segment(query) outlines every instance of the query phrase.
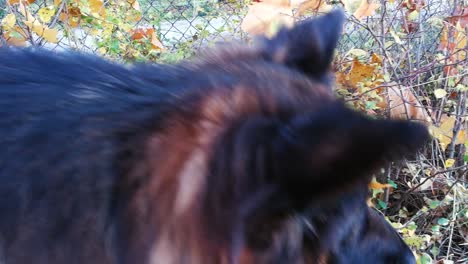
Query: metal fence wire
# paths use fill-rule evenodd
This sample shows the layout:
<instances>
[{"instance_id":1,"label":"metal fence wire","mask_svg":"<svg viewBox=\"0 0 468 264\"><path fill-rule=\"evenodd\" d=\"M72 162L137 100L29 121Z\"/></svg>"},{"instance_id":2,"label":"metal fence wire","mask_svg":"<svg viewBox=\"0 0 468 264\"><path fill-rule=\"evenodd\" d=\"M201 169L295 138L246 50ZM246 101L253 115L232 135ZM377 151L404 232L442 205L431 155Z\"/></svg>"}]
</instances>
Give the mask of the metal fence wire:
<instances>
[{"instance_id":1,"label":"metal fence wire","mask_svg":"<svg viewBox=\"0 0 468 264\"><path fill-rule=\"evenodd\" d=\"M247 12L251 1L247 0L87 0L88 3L98 2L110 12L110 7L122 2L134 7L138 4L138 19L129 20L129 17L114 15L126 24L120 28L113 27L115 32L125 34L127 39L131 41L132 35L128 33L128 29L153 30L157 40L166 51L173 52L179 52L183 49L193 51L205 45L218 41L228 41L234 39L248 39L250 35L241 29L241 23ZM53 6L55 14L47 26L58 30L56 42L45 41L35 34L27 34L26 45L44 46L53 50L74 49L98 54L99 48L110 47L119 43L103 42L101 34L93 34L94 28L90 28L90 24L82 23L75 27L68 27L57 14L65 12L71 14L74 2L81 2L77 0L0 0L0 20L8 14L16 14L18 21L25 17L18 5L22 1L29 3L27 8L35 18L40 17L41 9ZM375 51L383 48L375 41L381 37L377 29L380 19L378 15L360 22L349 16L339 45L338 52L347 52L352 49L357 48L369 51ZM422 57L428 52L434 52L434 41L438 40L438 31L422 35L408 35L412 43L423 43L422 47L418 51L418 56ZM444 13L448 7L443 0L431 0L431 12L421 12L422 23L429 24L424 28L431 29L431 25L424 21L429 21L431 17L440 12ZM0 44L6 43L11 34L0 34ZM119 50L114 53L114 58L120 58L126 50ZM114 10L113 13L128 12L125 10ZM398 47L394 45L385 48L390 50ZM82 8L82 15L86 15L86 10ZM23 30L31 30L23 24ZM387 24L393 23L389 18ZM395 24L395 32L399 25Z\"/></svg>"},{"instance_id":2,"label":"metal fence wire","mask_svg":"<svg viewBox=\"0 0 468 264\"><path fill-rule=\"evenodd\" d=\"M244 38L248 35L240 29L241 21L247 10L247 2L231 0L124 0L129 4L135 6L135 1L138 5L139 19L126 22L126 28L141 29L153 29L165 50L175 51L183 44L189 42L191 47L195 49L211 42L220 40L225 41L235 38ZM53 26L58 29L58 41L52 43L31 37L26 40L27 45L40 45L55 50L66 49L70 48L95 53L99 47L98 40L100 36L93 36L91 31L81 24L71 29L66 27L59 21L52 19L48 26ZM36 19L43 8L54 7L57 15L59 9L62 13L64 8L60 4L60 0L26 0L30 3L27 8ZM0 0L0 19L4 18L7 14L16 13L18 17L25 17L25 13L21 14L21 5L13 5L19 0ZM103 5L105 7L111 4L115 4L115 0L104 0ZM6 44L8 35L0 34L1 41ZM68 12L72 8L71 1L67 1ZM29 30L25 26L23 30Z\"/></svg>"}]
</instances>

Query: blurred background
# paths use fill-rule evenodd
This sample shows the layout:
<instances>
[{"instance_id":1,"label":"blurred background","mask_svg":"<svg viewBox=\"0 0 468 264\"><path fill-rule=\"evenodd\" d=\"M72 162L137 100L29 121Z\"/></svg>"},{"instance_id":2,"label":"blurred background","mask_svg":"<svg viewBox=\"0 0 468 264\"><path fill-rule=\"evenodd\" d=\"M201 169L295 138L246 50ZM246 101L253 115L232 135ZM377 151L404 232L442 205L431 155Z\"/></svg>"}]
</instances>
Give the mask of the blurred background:
<instances>
[{"instance_id":1,"label":"blurred background","mask_svg":"<svg viewBox=\"0 0 468 264\"><path fill-rule=\"evenodd\" d=\"M435 139L423 151L411 159L389 165L380 172L370 186L371 196L369 203L384 213L417 255L419 263L468 263L468 193L466 180L468 175L467 96L468 90L467 67L468 1L452 0L250 0L0 0L0 46L40 46L57 51L72 49L92 53L122 62L147 61L162 63L175 63L195 55L200 48L212 46L217 42L238 40L249 43L254 35L261 34L271 36L282 26L290 26L298 21L337 8L345 8L347 20L334 63L336 74L336 93L353 107L368 114L383 117L409 119L425 123Z\"/></svg>"}]
</instances>

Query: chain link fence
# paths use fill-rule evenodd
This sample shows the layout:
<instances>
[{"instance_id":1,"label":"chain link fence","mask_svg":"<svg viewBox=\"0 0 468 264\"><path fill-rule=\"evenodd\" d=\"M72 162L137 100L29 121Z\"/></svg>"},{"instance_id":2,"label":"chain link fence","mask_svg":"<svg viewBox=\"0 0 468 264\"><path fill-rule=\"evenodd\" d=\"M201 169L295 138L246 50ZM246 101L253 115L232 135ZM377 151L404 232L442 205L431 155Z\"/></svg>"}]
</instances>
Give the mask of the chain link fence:
<instances>
[{"instance_id":1,"label":"chain link fence","mask_svg":"<svg viewBox=\"0 0 468 264\"><path fill-rule=\"evenodd\" d=\"M234 0L123 0L139 11L138 19L121 18L126 22L125 29L153 30L157 39L165 50L171 52L177 52L182 48L195 50L200 47L218 41L228 41L234 39L247 39L249 35L241 30L241 23L248 10L249 0L238 1ZM391 45L387 40L392 39L388 32L379 32L383 22L391 25L393 21L400 21L397 13L389 15L387 21L382 21L379 16L370 17L363 21L359 21L350 17L347 22L340 44L339 51L344 52L357 48L369 51L381 50L385 48L392 49L399 49L398 45ZM62 17L55 15L46 26L58 28L57 41L53 43L45 41L27 32L25 42L29 45L41 45L53 50L74 49L89 52L96 53L100 47L116 45L115 43L104 42L101 38L102 32L94 35L87 25L80 24L76 27L69 27L61 21ZM43 8L55 7L55 14L62 12L69 14L73 14L75 6L69 3L74 1L48 0L21 0L29 3L28 9L36 19ZM418 35L408 35L412 42L417 41L420 45L418 56L422 57L426 52L433 52L438 47L433 43L438 40L438 32L431 32L427 35L418 30ZM444 1L431 1L431 10L420 14L421 22L429 21L431 17L445 13L450 6ZM16 13L18 18L25 15L19 13L18 8L13 8L12 3L16 3L20 0L0 0L0 19L4 18L7 14ZM90 0L89 2L101 2L104 7L114 4L117 0ZM5 43L16 36L6 34L0 34L0 41ZM86 15L84 8L74 12L81 12L77 15ZM426 32L430 30L431 25L424 25ZM134 36L127 34L127 40L131 41ZM22 31L30 31L29 27L23 26ZM393 27L401 26L396 23ZM122 28L116 30L114 26L114 31L122 30ZM395 27L395 32L399 31Z\"/></svg>"},{"instance_id":2,"label":"chain link fence","mask_svg":"<svg viewBox=\"0 0 468 264\"><path fill-rule=\"evenodd\" d=\"M248 35L240 29L240 25L243 17L247 11L248 2L229 0L125 0L129 6L138 11L138 19L129 20L123 17L125 28L117 28L117 23L114 24L114 31L133 29L137 29L143 32L150 30L154 33L157 40L166 51L175 52L182 46L190 44L191 48L196 49L202 46L215 41L227 41L233 39L243 39ZM54 50L73 49L95 53L101 45L99 44L101 35L93 35L93 31L81 23L77 26L72 26L60 23L63 17L57 15L47 24L48 28L58 28L57 39L55 43L44 41L29 32L24 33L29 37L25 39L26 45L42 46ZM87 15L85 8L77 9L69 0L66 4L60 0L28 0L27 10L37 19L44 10L53 8L55 14L61 13L73 16L74 11L78 16ZM19 1L11 0L0 0L0 21L8 14L16 14L16 18L28 16L21 12L21 4L13 5ZM8 44L14 36L7 34L0 34L1 41ZM104 8L110 5L115 5L115 1L106 0L102 3ZM28 27L24 26L21 31L30 31ZM130 34L127 39L134 37Z\"/></svg>"}]
</instances>

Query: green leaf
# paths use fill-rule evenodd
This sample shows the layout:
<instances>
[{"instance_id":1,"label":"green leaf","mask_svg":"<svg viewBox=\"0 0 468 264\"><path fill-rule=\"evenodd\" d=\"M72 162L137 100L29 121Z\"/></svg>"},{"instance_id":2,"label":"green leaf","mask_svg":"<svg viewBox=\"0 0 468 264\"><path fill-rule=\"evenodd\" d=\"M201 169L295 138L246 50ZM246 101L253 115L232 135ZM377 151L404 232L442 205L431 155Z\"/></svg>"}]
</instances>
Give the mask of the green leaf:
<instances>
[{"instance_id":1,"label":"green leaf","mask_svg":"<svg viewBox=\"0 0 468 264\"><path fill-rule=\"evenodd\" d=\"M392 180L388 180L388 184L389 184L395 189L397 189L397 184Z\"/></svg>"},{"instance_id":2,"label":"green leaf","mask_svg":"<svg viewBox=\"0 0 468 264\"><path fill-rule=\"evenodd\" d=\"M439 225L435 225L431 227L432 232L437 233L441 232L440 231L440 226Z\"/></svg>"},{"instance_id":3,"label":"green leaf","mask_svg":"<svg viewBox=\"0 0 468 264\"><path fill-rule=\"evenodd\" d=\"M445 226L449 224L449 220L446 218L439 218L441 219L437 219L439 220L437 221L439 225L444 226Z\"/></svg>"},{"instance_id":4,"label":"green leaf","mask_svg":"<svg viewBox=\"0 0 468 264\"><path fill-rule=\"evenodd\" d=\"M413 222L407 226L408 230L412 230L413 231L417 229L417 225Z\"/></svg>"},{"instance_id":5,"label":"green leaf","mask_svg":"<svg viewBox=\"0 0 468 264\"><path fill-rule=\"evenodd\" d=\"M418 264L431 264L433 260L432 259L427 253L423 253L420 257L418 261Z\"/></svg>"},{"instance_id":6,"label":"green leaf","mask_svg":"<svg viewBox=\"0 0 468 264\"><path fill-rule=\"evenodd\" d=\"M465 154L464 157L464 161L467 162L468 162L468 154Z\"/></svg>"},{"instance_id":7,"label":"green leaf","mask_svg":"<svg viewBox=\"0 0 468 264\"><path fill-rule=\"evenodd\" d=\"M378 200L378 204L381 209L387 209L387 204L383 201L379 199Z\"/></svg>"},{"instance_id":8,"label":"green leaf","mask_svg":"<svg viewBox=\"0 0 468 264\"><path fill-rule=\"evenodd\" d=\"M441 203L440 201L436 200L430 200L428 203L428 204L430 208L430 209L434 209L438 207Z\"/></svg>"},{"instance_id":9,"label":"green leaf","mask_svg":"<svg viewBox=\"0 0 468 264\"><path fill-rule=\"evenodd\" d=\"M438 258L436 257L438 256L440 251L438 247L437 246L433 246L430 251L434 258Z\"/></svg>"},{"instance_id":10,"label":"green leaf","mask_svg":"<svg viewBox=\"0 0 468 264\"><path fill-rule=\"evenodd\" d=\"M368 110L372 110L376 109L377 105L378 104L374 101L367 101L365 104L366 109Z\"/></svg>"}]
</instances>

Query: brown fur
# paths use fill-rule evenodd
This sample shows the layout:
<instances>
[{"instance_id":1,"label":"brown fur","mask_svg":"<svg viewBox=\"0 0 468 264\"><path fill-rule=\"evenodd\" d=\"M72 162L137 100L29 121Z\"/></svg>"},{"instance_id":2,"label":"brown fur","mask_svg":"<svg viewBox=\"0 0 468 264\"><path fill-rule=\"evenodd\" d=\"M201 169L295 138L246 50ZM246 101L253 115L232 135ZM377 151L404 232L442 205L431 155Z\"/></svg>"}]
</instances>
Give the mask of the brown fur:
<instances>
[{"instance_id":1,"label":"brown fur","mask_svg":"<svg viewBox=\"0 0 468 264\"><path fill-rule=\"evenodd\" d=\"M301 264L414 263L411 251L387 222L366 205L367 185L373 172L387 160L417 151L428 137L425 128L405 121L373 120L348 108L333 95L328 71L344 18L338 11L303 23L291 29L282 29L273 39L259 39L255 46L225 46L192 60L175 65L136 65L124 67L95 57L75 54L53 54L45 51L5 49L0 51L0 176L0 262L7 264L39 263L140 264Z\"/></svg>"}]
</instances>

